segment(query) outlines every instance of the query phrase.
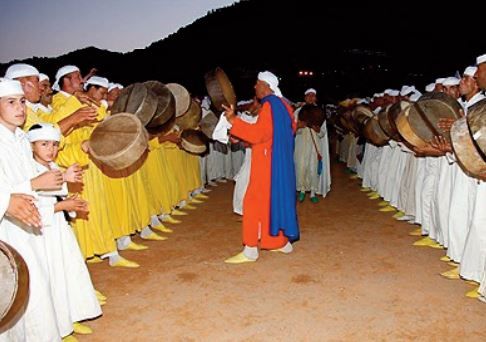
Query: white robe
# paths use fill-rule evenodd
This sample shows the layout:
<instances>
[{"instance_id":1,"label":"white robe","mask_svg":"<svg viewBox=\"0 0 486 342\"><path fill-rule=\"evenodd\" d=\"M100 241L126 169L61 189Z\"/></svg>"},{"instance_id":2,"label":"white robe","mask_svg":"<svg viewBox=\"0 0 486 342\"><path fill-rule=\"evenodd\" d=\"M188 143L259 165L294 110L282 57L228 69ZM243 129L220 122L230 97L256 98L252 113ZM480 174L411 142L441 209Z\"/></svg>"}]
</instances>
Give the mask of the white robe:
<instances>
[{"instance_id":1,"label":"white robe","mask_svg":"<svg viewBox=\"0 0 486 342\"><path fill-rule=\"evenodd\" d=\"M318 153L321 154L319 140L321 137L321 132L317 133L312 129L308 127L297 129L295 140L295 145L294 156L296 176L296 187L297 191L302 192L311 191L315 193L319 190L318 160Z\"/></svg>"},{"instance_id":2,"label":"white robe","mask_svg":"<svg viewBox=\"0 0 486 342\"><path fill-rule=\"evenodd\" d=\"M448 223L449 230L448 233L449 242L447 254L451 259L457 262L461 261L464 248L469 229L476 196L477 184L477 180L465 174L457 162L454 155L447 156L452 163L452 184L450 196L451 197L449 210ZM484 94L478 93L464 104L464 111L466 115L471 106L485 98Z\"/></svg>"},{"instance_id":3,"label":"white robe","mask_svg":"<svg viewBox=\"0 0 486 342\"><path fill-rule=\"evenodd\" d=\"M478 184L470 228L468 234L465 245L460 266L460 274L463 278L479 282L482 280L484 271L486 266L486 186L486 182L482 181Z\"/></svg>"},{"instance_id":4,"label":"white robe","mask_svg":"<svg viewBox=\"0 0 486 342\"><path fill-rule=\"evenodd\" d=\"M437 185L439 177L439 159L435 157L425 157L424 175L421 192L421 215L422 233L429 234L432 239L435 239L437 235L432 220L432 204L435 193L437 189Z\"/></svg>"},{"instance_id":5,"label":"white robe","mask_svg":"<svg viewBox=\"0 0 486 342\"><path fill-rule=\"evenodd\" d=\"M57 324L54 305L52 298L45 252L36 241L37 237L28 227L21 228L22 224L4 216L0 220L0 239L6 242L18 251L25 261L29 269L30 282L29 286L30 294L26 310L22 317L9 329L0 334L0 341L60 341L60 334ZM14 134L0 123L0 189L7 189L9 193L18 193L33 194L29 181L36 175L30 144L25 133L17 128Z\"/></svg>"},{"instance_id":6,"label":"white robe","mask_svg":"<svg viewBox=\"0 0 486 342\"><path fill-rule=\"evenodd\" d=\"M43 233L37 240L46 250L47 259L50 282L56 314L61 336L68 336L72 331L72 323L93 318L103 314L95 294L92 282L75 236L62 211L54 214L54 207L57 201L55 196L67 196L67 187L64 183L62 191L50 192L40 192L38 202L43 222ZM36 171L40 174L49 170L44 166L36 162ZM59 168L55 163L51 163L51 169Z\"/></svg>"},{"instance_id":7,"label":"white robe","mask_svg":"<svg viewBox=\"0 0 486 342\"><path fill-rule=\"evenodd\" d=\"M326 198L327 193L331 190L331 170L330 166L329 145L329 141L326 122L325 120L321 128L321 136L319 140L323 166L322 172L319 178L319 182L318 189L316 193Z\"/></svg>"}]
</instances>

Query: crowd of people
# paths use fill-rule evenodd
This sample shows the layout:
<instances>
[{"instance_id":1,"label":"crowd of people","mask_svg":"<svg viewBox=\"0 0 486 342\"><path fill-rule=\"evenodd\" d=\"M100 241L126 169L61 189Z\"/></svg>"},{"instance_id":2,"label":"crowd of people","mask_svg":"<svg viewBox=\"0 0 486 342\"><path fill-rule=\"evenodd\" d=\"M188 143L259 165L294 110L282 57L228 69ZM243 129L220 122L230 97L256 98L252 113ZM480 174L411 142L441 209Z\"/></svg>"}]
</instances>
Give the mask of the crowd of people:
<instances>
[{"instance_id":1,"label":"crowd of people","mask_svg":"<svg viewBox=\"0 0 486 342\"><path fill-rule=\"evenodd\" d=\"M409 234L420 237L413 246L426 246L443 250L445 255L440 259L453 267L440 275L449 279L462 279L475 285L474 289L468 292L467 296L485 301L486 290L486 181L478 175L471 174L460 162L460 157L449 141L443 137L449 134L455 119L442 119L438 124L443 133L435 137L424 146L414 146L403 139L391 139L385 144L378 146L368 141L358 132L352 132L340 127L336 130L341 134L336 151L341 161L357 175L351 177L361 179L363 190L373 200L380 199L381 212L395 212L394 219L405 221L417 228ZM476 58L476 64L466 67L460 79L454 76L439 78L425 87L425 94L444 93L459 104L463 115L467 116L471 110L485 101L486 79L486 54ZM358 105L366 107L377 115L390 105L401 102L413 103L421 99L422 93L413 86L404 85L401 89L387 89L382 93L376 93L371 98L357 99L348 99L342 102L339 110L343 112Z\"/></svg>"},{"instance_id":2,"label":"crowd of people","mask_svg":"<svg viewBox=\"0 0 486 342\"><path fill-rule=\"evenodd\" d=\"M83 78L78 67L71 65L63 66L58 70L52 83L49 77L28 64L12 64L0 80L1 180L1 204L0 239L18 251L28 265L30 280L30 295L23 314L0 331L0 340L11 341L76 341L75 334L91 334L92 330L85 321L100 316L107 297L93 287L86 263L99 263L107 260L109 266L135 268L141 265L122 256L124 250L142 251L149 247L131 240L136 233L143 240L163 241L173 231L165 225L181 223L175 217L184 215L208 198L208 187L235 180L234 212L243 216L243 243L245 252L228 259L228 263L256 261L259 248L272 249L285 253L292 252L292 242L299 238L295 192L297 188L303 193L310 190L313 203L317 195L325 196L330 186L329 172L323 181L321 172L317 173L316 165L304 165L300 154L329 157L325 126L314 128L310 134L320 146L309 145L308 137L302 138L295 155L300 161L297 173L302 180L297 181L294 163L294 134L300 135L309 128L298 120L288 100L274 93L279 81L271 72L261 73L257 82L255 99L246 102L246 109L235 114L235 109L227 107L224 117L231 123L226 129L227 141L210 140L208 152L203 155L188 154L181 146L179 129L175 124L169 132L150 135L148 151L136 166L115 174L90 155L90 136L94 129L109 115L124 86L97 75L95 69ZM202 118L212 112L209 96L201 101ZM306 102L316 106L316 91L312 89L305 93Z\"/></svg>"}]
</instances>

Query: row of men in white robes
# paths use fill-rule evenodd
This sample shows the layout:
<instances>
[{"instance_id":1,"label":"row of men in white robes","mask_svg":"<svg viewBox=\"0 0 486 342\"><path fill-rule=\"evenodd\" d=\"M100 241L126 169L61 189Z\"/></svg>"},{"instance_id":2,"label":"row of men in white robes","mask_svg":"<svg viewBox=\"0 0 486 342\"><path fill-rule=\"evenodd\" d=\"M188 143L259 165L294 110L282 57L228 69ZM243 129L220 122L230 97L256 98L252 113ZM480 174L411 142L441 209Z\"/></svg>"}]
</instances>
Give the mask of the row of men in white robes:
<instances>
[{"instance_id":1,"label":"row of men in white robes","mask_svg":"<svg viewBox=\"0 0 486 342\"><path fill-rule=\"evenodd\" d=\"M400 210L397 219L420 225L420 229L411 234L426 236L414 244L418 246L428 246L445 250L446 255L440 259L449 263L455 268L441 274L450 279L465 279L478 284L475 289L467 293L467 296L484 300L486 293L486 198L486 182L470 176L461 168L450 146L442 149L444 143L434 142L430 148L412 151L405 144L391 140L384 146L379 147L367 142L362 163L357 160L355 151L357 138L352 133L348 133L340 147L339 158L356 171L361 179L364 190L371 189L370 198L375 199L380 197L384 199L382 211ZM426 92L444 92L459 101L466 115L473 105L485 99L483 92L486 88L486 54L477 58L476 65L466 68L461 79L454 77L440 78L426 87ZM388 89L383 93L375 94L370 105L376 114L385 106L403 99L414 102L422 95L412 87L404 86L401 91Z\"/></svg>"}]
</instances>

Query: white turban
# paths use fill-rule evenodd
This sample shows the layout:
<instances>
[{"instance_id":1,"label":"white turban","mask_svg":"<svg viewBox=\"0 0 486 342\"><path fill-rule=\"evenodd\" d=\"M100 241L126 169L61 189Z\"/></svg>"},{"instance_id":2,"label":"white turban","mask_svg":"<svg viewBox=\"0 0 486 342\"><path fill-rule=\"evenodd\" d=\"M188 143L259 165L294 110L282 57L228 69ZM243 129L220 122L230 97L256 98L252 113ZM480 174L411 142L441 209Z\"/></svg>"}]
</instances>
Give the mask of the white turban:
<instances>
[{"instance_id":1,"label":"white turban","mask_svg":"<svg viewBox=\"0 0 486 342\"><path fill-rule=\"evenodd\" d=\"M463 76L467 76L474 77L478 69L476 66L470 66L466 68L463 74Z\"/></svg>"},{"instance_id":2,"label":"white turban","mask_svg":"<svg viewBox=\"0 0 486 342\"><path fill-rule=\"evenodd\" d=\"M444 86L455 86L459 85L460 81L461 80L455 77L448 77L448 79L447 77L443 83Z\"/></svg>"},{"instance_id":3,"label":"white turban","mask_svg":"<svg viewBox=\"0 0 486 342\"><path fill-rule=\"evenodd\" d=\"M266 82L277 97L283 97L282 93L278 87L279 81L277 77L272 73L268 71L264 71L259 73L257 79Z\"/></svg>"},{"instance_id":4,"label":"white turban","mask_svg":"<svg viewBox=\"0 0 486 342\"><path fill-rule=\"evenodd\" d=\"M80 71L78 67L71 65L66 65L68 66L64 66L59 69L56 74L56 78L54 83L52 87L52 89L56 91L60 91L61 89L60 90L59 80L64 76L73 72Z\"/></svg>"},{"instance_id":5,"label":"white turban","mask_svg":"<svg viewBox=\"0 0 486 342\"><path fill-rule=\"evenodd\" d=\"M411 100L409 101L416 102L422 95L419 91L415 91L414 93L410 95L409 99Z\"/></svg>"},{"instance_id":6,"label":"white turban","mask_svg":"<svg viewBox=\"0 0 486 342\"><path fill-rule=\"evenodd\" d=\"M19 64L14 64L10 66L7 70L5 74L5 78L13 80L21 77L38 76L39 76L39 71L34 67L30 65L21 63L17 63Z\"/></svg>"},{"instance_id":7,"label":"white turban","mask_svg":"<svg viewBox=\"0 0 486 342\"><path fill-rule=\"evenodd\" d=\"M439 78L435 80L435 84L443 84L443 82L447 79L445 78Z\"/></svg>"},{"instance_id":8,"label":"white turban","mask_svg":"<svg viewBox=\"0 0 486 342\"><path fill-rule=\"evenodd\" d=\"M406 86L406 85L402 87L400 93L401 96L406 96L415 91L416 91L416 88L413 86Z\"/></svg>"},{"instance_id":9,"label":"white turban","mask_svg":"<svg viewBox=\"0 0 486 342\"><path fill-rule=\"evenodd\" d=\"M400 94L401 93L397 90L390 89L386 89L384 93L390 96L399 96Z\"/></svg>"},{"instance_id":10,"label":"white turban","mask_svg":"<svg viewBox=\"0 0 486 342\"><path fill-rule=\"evenodd\" d=\"M314 88L310 88L306 90L304 94L305 95L310 94L308 93L312 93L317 94L316 90Z\"/></svg>"},{"instance_id":11,"label":"white turban","mask_svg":"<svg viewBox=\"0 0 486 342\"><path fill-rule=\"evenodd\" d=\"M426 84L425 91L428 92L433 92L435 89L436 84L435 83L431 83L427 85Z\"/></svg>"},{"instance_id":12,"label":"white turban","mask_svg":"<svg viewBox=\"0 0 486 342\"><path fill-rule=\"evenodd\" d=\"M43 141L60 141L61 137L61 133L58 127L54 126L53 124L47 123L39 123L32 126L29 130L27 134L30 142Z\"/></svg>"},{"instance_id":13,"label":"white turban","mask_svg":"<svg viewBox=\"0 0 486 342\"><path fill-rule=\"evenodd\" d=\"M97 76L93 76L89 78L84 85L85 90L87 89L88 85L94 85L109 89L109 82L107 78L105 78Z\"/></svg>"},{"instance_id":14,"label":"white turban","mask_svg":"<svg viewBox=\"0 0 486 342\"><path fill-rule=\"evenodd\" d=\"M20 95L24 95L24 91L23 90L20 82L15 80L5 79L3 79L0 83L0 98L3 97L7 96Z\"/></svg>"},{"instance_id":15,"label":"white turban","mask_svg":"<svg viewBox=\"0 0 486 342\"><path fill-rule=\"evenodd\" d=\"M479 56L478 56L476 60L476 64L479 65L486 62L486 54L484 54Z\"/></svg>"},{"instance_id":16,"label":"white turban","mask_svg":"<svg viewBox=\"0 0 486 342\"><path fill-rule=\"evenodd\" d=\"M124 88L121 84L117 83L109 83L108 91L110 92L111 90L116 89L122 89Z\"/></svg>"},{"instance_id":17,"label":"white turban","mask_svg":"<svg viewBox=\"0 0 486 342\"><path fill-rule=\"evenodd\" d=\"M48 75L47 75L43 73L39 73L39 82L41 82L45 80L49 80L49 79Z\"/></svg>"}]
</instances>

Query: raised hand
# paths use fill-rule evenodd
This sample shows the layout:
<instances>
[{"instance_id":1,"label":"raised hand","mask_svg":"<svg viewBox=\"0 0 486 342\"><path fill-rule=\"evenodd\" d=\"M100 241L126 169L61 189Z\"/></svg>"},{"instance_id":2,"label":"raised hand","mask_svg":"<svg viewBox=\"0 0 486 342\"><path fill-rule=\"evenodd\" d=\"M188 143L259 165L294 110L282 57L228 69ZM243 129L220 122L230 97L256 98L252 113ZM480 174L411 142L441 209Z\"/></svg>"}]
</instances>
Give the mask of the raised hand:
<instances>
[{"instance_id":1,"label":"raised hand","mask_svg":"<svg viewBox=\"0 0 486 342\"><path fill-rule=\"evenodd\" d=\"M235 117L236 117L235 113L235 109L233 105L230 105L229 107L223 104L222 107L223 107L225 111L224 114L229 123L232 123Z\"/></svg>"},{"instance_id":2,"label":"raised hand","mask_svg":"<svg viewBox=\"0 0 486 342\"><path fill-rule=\"evenodd\" d=\"M67 169L64 174L64 180L71 183L82 183L83 171L83 169L79 166L80 165L76 163L67 168Z\"/></svg>"}]
</instances>

